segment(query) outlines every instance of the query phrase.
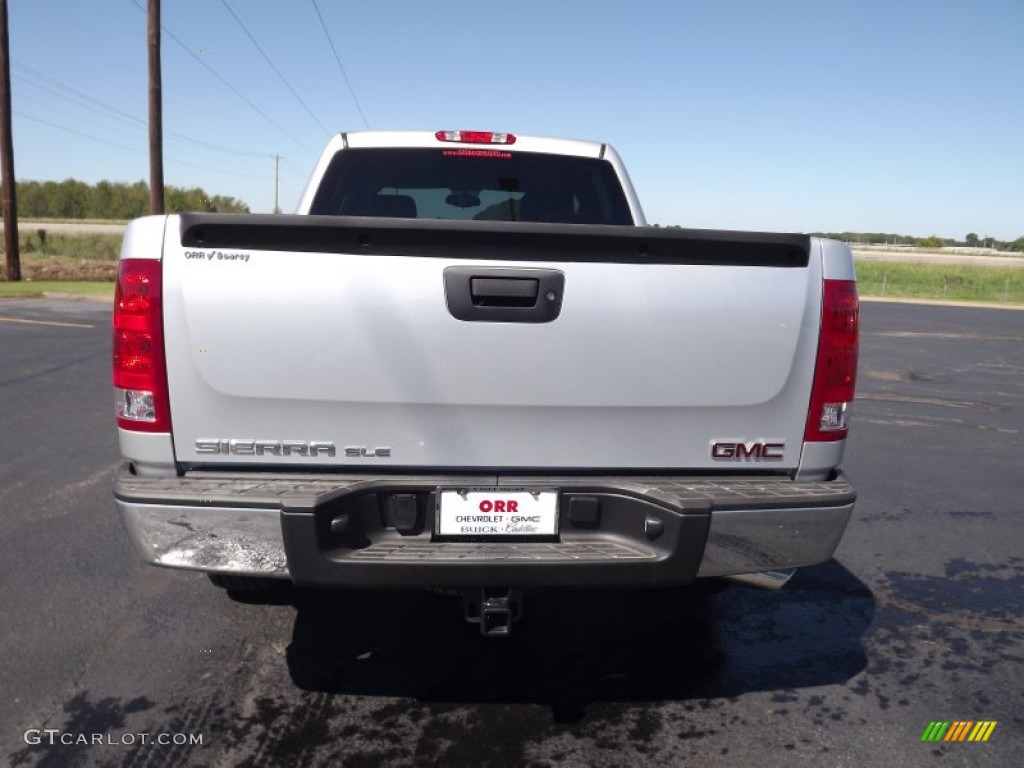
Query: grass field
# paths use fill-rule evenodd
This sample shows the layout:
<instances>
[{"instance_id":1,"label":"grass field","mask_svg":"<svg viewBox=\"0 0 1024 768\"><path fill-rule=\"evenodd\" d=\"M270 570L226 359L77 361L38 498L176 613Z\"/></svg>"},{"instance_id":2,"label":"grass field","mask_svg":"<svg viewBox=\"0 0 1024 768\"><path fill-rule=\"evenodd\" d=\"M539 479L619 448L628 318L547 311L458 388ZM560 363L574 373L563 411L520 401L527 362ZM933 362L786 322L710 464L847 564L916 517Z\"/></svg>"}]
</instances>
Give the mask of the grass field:
<instances>
[{"instance_id":1,"label":"grass field","mask_svg":"<svg viewBox=\"0 0 1024 768\"><path fill-rule=\"evenodd\" d=\"M72 234L48 232L40 227L30 229L19 229L19 241L22 258L51 257L56 256L80 259L107 261L116 261L119 254L122 236L113 234Z\"/></svg>"},{"instance_id":2,"label":"grass field","mask_svg":"<svg viewBox=\"0 0 1024 768\"><path fill-rule=\"evenodd\" d=\"M903 298L919 298L1024 304L1024 269L1017 268L899 263L861 260L857 264L858 289L862 296Z\"/></svg>"},{"instance_id":3,"label":"grass field","mask_svg":"<svg viewBox=\"0 0 1024 768\"><path fill-rule=\"evenodd\" d=\"M106 297L113 298L114 290L114 282L78 281L24 281L17 282L0 281L0 298L24 298L39 297L46 293L64 293L87 297Z\"/></svg>"},{"instance_id":4,"label":"grass field","mask_svg":"<svg viewBox=\"0 0 1024 768\"><path fill-rule=\"evenodd\" d=\"M88 234L74 235L48 232L42 233L37 229L19 229L20 259L23 279L31 279L35 281L113 281L116 276L116 268L122 237L118 235L104 234Z\"/></svg>"}]
</instances>

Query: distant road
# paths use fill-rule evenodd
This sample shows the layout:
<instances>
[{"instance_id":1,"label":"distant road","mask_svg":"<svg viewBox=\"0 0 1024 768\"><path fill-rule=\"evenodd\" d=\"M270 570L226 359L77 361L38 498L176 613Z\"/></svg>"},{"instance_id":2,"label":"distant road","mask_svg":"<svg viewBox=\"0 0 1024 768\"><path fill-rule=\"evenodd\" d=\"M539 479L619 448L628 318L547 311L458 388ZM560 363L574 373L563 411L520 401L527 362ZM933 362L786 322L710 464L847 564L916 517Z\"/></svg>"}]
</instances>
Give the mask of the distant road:
<instances>
[{"instance_id":1,"label":"distant road","mask_svg":"<svg viewBox=\"0 0 1024 768\"><path fill-rule=\"evenodd\" d=\"M125 229L126 224L81 223L63 222L38 222L18 221L18 230L33 231L44 229L48 232L67 234L105 234L122 235ZM0 232L3 232L3 223L0 221Z\"/></svg>"},{"instance_id":2,"label":"distant road","mask_svg":"<svg viewBox=\"0 0 1024 768\"><path fill-rule=\"evenodd\" d=\"M934 253L911 252L900 250L894 251L872 250L868 251L853 249L854 256L860 260L905 263L919 263L949 265L969 265L1024 268L1024 257L996 256L987 256L953 253L948 254Z\"/></svg>"}]
</instances>

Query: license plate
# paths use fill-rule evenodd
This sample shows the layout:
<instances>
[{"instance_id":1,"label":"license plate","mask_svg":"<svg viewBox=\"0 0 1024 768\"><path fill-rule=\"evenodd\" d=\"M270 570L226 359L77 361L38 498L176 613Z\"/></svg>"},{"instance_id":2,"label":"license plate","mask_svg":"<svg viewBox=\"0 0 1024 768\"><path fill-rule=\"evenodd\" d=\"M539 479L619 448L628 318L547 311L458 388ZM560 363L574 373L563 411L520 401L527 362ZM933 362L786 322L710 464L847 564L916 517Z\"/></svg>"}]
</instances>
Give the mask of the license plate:
<instances>
[{"instance_id":1,"label":"license plate","mask_svg":"<svg viewBox=\"0 0 1024 768\"><path fill-rule=\"evenodd\" d=\"M496 489L442 489L439 494L436 533L441 536L492 537L515 537L552 536L558 533L558 492L554 490L531 491Z\"/></svg>"}]
</instances>

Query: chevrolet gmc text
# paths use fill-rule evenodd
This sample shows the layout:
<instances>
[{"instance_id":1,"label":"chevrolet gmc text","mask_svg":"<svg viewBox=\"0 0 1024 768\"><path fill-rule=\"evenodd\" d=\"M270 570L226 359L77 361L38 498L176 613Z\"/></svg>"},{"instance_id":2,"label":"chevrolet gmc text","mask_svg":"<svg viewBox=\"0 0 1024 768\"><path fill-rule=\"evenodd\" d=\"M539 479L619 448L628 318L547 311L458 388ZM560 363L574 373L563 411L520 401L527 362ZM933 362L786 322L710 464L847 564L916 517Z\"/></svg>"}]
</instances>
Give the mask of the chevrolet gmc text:
<instances>
[{"instance_id":1,"label":"chevrolet gmc text","mask_svg":"<svg viewBox=\"0 0 1024 768\"><path fill-rule=\"evenodd\" d=\"M858 305L853 258L843 243L804 235L649 228L619 156L607 144L479 132L365 133L338 134L323 151L295 215L183 214L140 218L129 225L123 241L114 312L113 380L123 465L115 486L116 505L143 560L158 565L204 571L228 589L263 587L276 578L304 586L451 589L464 593L467 617L486 634L508 634L523 589L568 586L667 586L720 577L779 587L795 569L830 559L852 512L856 492L840 470L857 365Z\"/></svg>"}]
</instances>

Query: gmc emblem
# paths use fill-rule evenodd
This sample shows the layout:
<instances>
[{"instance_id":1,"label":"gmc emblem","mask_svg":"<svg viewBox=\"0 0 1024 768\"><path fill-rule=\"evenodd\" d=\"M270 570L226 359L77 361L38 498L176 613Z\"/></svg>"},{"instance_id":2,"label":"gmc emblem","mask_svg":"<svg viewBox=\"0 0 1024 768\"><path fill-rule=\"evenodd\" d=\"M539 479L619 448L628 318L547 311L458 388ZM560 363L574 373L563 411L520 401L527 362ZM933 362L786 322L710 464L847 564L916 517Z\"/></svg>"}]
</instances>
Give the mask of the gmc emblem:
<instances>
[{"instance_id":1,"label":"gmc emblem","mask_svg":"<svg viewBox=\"0 0 1024 768\"><path fill-rule=\"evenodd\" d=\"M785 442L764 442L754 441L746 442L724 441L717 441L711 443L711 457L715 460L722 460L739 461L743 460L758 461L777 461L782 459L785 448Z\"/></svg>"}]
</instances>

